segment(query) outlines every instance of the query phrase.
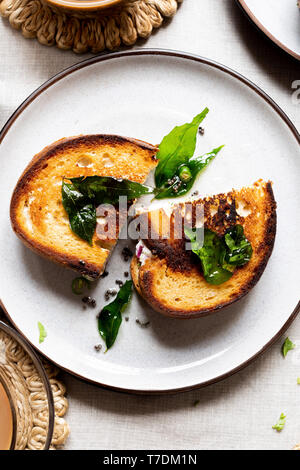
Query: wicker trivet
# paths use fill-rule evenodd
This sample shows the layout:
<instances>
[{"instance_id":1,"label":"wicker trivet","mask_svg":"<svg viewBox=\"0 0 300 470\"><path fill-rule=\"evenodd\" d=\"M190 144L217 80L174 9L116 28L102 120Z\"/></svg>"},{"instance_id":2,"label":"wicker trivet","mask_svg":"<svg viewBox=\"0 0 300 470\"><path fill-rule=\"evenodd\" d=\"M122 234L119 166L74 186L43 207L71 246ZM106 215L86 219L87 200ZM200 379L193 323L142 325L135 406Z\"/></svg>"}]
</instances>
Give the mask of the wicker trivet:
<instances>
[{"instance_id":1,"label":"wicker trivet","mask_svg":"<svg viewBox=\"0 0 300 470\"><path fill-rule=\"evenodd\" d=\"M13 383L14 391L18 405L18 425L19 429L17 435L15 448L19 450L25 449L36 450L43 449L47 432L48 420L48 404L46 394L40 377L31 359L21 346L12 338L2 331L0 331L0 349L5 349L5 376ZM43 360L43 364L47 374L52 389L54 402L55 415L54 431L50 449L54 450L63 446L69 434L69 426L63 417L66 413L68 409L68 401L65 396L66 390L65 386L57 377L59 372L57 368ZM0 320L4 319L0 310ZM28 433L28 427L31 431Z\"/></svg>"},{"instance_id":2,"label":"wicker trivet","mask_svg":"<svg viewBox=\"0 0 300 470\"><path fill-rule=\"evenodd\" d=\"M89 51L97 53L106 49L113 50L122 45L131 46L140 38L148 38L151 34L153 29L161 26L164 17L171 17L176 13L178 4L184 0L125 0L122 5L97 12L90 12L89 17L73 12L67 13L49 6L41 0L0 0L0 14L8 19L13 28L20 29L25 38L37 38L41 44L49 46L56 45L62 49L71 49L78 54Z\"/></svg>"}]
</instances>

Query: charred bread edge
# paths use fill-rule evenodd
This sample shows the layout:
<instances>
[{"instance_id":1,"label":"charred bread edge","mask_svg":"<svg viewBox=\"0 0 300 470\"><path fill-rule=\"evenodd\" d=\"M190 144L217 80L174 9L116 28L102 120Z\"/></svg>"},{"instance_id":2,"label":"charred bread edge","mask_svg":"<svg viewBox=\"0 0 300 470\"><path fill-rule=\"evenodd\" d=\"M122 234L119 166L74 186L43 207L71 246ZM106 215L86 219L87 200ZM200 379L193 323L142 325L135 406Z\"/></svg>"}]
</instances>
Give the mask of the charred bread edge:
<instances>
[{"instance_id":1,"label":"charred bread edge","mask_svg":"<svg viewBox=\"0 0 300 470\"><path fill-rule=\"evenodd\" d=\"M157 311L168 317L183 319L197 318L206 316L234 303L243 297L256 285L263 273L270 257L274 246L277 224L276 205L271 182L267 182L266 188L268 196L268 201L270 213L266 227L264 241L259 248L265 251L261 261L254 271L252 276L246 285L242 287L239 293L231 300L223 303L213 308L196 310L196 311L173 309L168 308L151 294L151 286L153 281L153 277L151 272L144 273L143 282L138 284L143 298Z\"/></svg>"}]
</instances>

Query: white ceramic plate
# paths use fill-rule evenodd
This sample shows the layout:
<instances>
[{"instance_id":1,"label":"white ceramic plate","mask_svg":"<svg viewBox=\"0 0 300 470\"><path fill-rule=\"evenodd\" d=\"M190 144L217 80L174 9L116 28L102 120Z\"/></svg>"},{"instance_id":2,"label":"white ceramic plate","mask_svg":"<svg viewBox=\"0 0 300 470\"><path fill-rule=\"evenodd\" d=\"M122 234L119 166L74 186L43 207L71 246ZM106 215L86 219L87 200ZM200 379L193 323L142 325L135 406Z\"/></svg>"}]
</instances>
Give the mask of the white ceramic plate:
<instances>
[{"instance_id":1,"label":"white ceramic plate","mask_svg":"<svg viewBox=\"0 0 300 470\"><path fill-rule=\"evenodd\" d=\"M285 115L264 93L238 74L207 60L174 52L143 50L94 57L63 72L45 84L22 105L2 131L0 148L1 168L0 250L1 270L0 297L15 326L46 356L67 370L85 379L113 388L129 391L158 393L193 388L217 381L240 369L261 352L285 330L295 316L299 299L300 265L299 261L300 205L299 182L300 176L299 135ZM250 184L260 178L273 180L275 197L278 203L278 231L273 255L258 285L243 299L234 305L206 318L186 321L169 319L154 312L135 294L127 313L131 320L122 323L119 336L113 348L105 354L94 351L94 345L100 343L95 316L104 303L103 293L129 266L120 259L120 245L116 250L108 266L111 276L98 282L93 291L98 303L98 310L83 310L80 298L71 293L70 284L75 275L34 254L17 239L10 228L9 215L10 196L20 174L35 153L62 136L93 133L116 133L158 143L165 134L177 124L187 122L207 105L211 112L204 123L205 135L199 138L202 151L206 152L223 143L227 146L196 183L201 195L215 193ZM38 321L43 323L49 333L43 344L38 344ZM150 320L151 326L144 330L136 324L136 318Z\"/></svg>"},{"instance_id":2,"label":"white ceramic plate","mask_svg":"<svg viewBox=\"0 0 300 470\"><path fill-rule=\"evenodd\" d=\"M300 60L300 11L295 0L238 0L241 5L250 18L258 27L265 34L276 44L291 55Z\"/></svg>"}]
</instances>

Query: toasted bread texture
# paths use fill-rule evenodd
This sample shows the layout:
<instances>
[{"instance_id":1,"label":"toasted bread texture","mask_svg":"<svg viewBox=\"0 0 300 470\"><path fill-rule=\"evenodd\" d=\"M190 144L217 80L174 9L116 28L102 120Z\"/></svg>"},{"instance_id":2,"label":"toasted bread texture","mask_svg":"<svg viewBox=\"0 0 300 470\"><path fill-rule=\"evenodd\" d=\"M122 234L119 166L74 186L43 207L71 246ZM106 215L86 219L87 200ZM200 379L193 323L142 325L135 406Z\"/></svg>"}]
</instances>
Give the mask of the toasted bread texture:
<instances>
[{"instance_id":1,"label":"toasted bread texture","mask_svg":"<svg viewBox=\"0 0 300 470\"><path fill-rule=\"evenodd\" d=\"M183 236L181 240L174 238L174 231L170 230L170 237L166 240L161 238L144 240L145 245L152 251L152 256L142 264L134 257L131 264L131 273L136 289L147 302L157 311L167 316L184 319L202 317L231 304L244 296L253 288L260 278L267 264L273 248L276 232L276 206L271 183L260 180L252 186L192 202L192 207L203 204L204 208L204 226L221 235L230 227L237 224L243 224L245 235L252 244L253 252L251 260L244 267L237 268L230 280L218 286L207 283L201 272L200 260L191 252L185 249L186 242ZM185 206L181 204L172 212L171 219L178 210L183 211ZM164 224L161 216L158 231L161 235ZM194 209L191 216L194 217Z\"/></svg>"},{"instance_id":2,"label":"toasted bread texture","mask_svg":"<svg viewBox=\"0 0 300 470\"><path fill-rule=\"evenodd\" d=\"M103 272L107 261L117 240L99 240L95 232L92 246L78 237L70 229L68 217L62 205L61 185L63 177L91 176L96 175L127 179L141 183L144 183L149 173L157 164L155 156L157 152L157 147L138 140L112 135L88 135L61 139L44 149L34 157L21 176L16 186L11 199L10 216L13 229L19 238L30 248L39 254L74 270L93 279L97 279Z\"/></svg>"}]
</instances>

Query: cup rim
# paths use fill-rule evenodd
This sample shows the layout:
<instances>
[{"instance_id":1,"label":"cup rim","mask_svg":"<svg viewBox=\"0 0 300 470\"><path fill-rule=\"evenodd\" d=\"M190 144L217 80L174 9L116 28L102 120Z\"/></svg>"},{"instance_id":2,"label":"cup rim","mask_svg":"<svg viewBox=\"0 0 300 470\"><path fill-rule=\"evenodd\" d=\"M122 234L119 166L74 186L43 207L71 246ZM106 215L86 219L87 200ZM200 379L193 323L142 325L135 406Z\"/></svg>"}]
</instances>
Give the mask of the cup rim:
<instances>
[{"instance_id":1,"label":"cup rim","mask_svg":"<svg viewBox=\"0 0 300 470\"><path fill-rule=\"evenodd\" d=\"M46 0L48 3L57 7L62 7L73 10L84 10L88 11L95 10L99 10L110 7L120 4L124 0L82 0L79 2L75 0Z\"/></svg>"},{"instance_id":2,"label":"cup rim","mask_svg":"<svg viewBox=\"0 0 300 470\"><path fill-rule=\"evenodd\" d=\"M43 382L46 392L48 402L49 416L49 420L47 434L43 450L49 450L53 436L55 415L53 395L50 383L43 365L40 359L35 352L29 343L24 338L21 334L5 323L0 320L0 329L17 341L22 347L30 357L40 376ZM4 384L5 392L6 388ZM10 394L7 396L10 397Z\"/></svg>"}]
</instances>

